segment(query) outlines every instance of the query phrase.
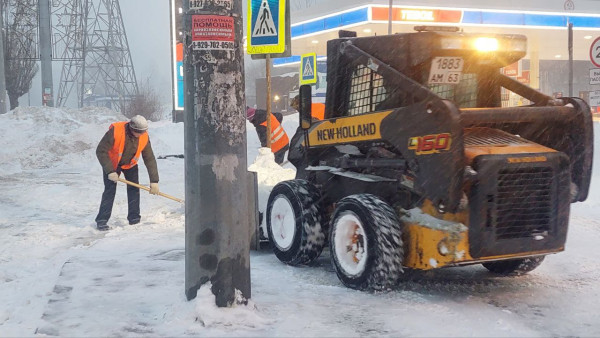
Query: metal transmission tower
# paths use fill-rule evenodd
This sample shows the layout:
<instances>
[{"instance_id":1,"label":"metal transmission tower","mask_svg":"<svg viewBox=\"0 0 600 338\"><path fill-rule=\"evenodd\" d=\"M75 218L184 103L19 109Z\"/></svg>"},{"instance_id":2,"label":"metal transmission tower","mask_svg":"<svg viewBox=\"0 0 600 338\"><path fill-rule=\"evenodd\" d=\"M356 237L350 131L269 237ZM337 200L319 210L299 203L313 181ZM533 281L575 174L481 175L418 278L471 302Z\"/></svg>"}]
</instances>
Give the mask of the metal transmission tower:
<instances>
[{"instance_id":1,"label":"metal transmission tower","mask_svg":"<svg viewBox=\"0 0 600 338\"><path fill-rule=\"evenodd\" d=\"M76 87L79 108L88 104L93 104L92 99L97 98L119 110L123 110L125 103L138 93L138 86L120 9L119 0L57 0L63 4L62 12L69 13L69 24L65 25L66 29L64 37L65 49L62 55L65 62L63 66L57 101L57 106L64 106L74 87Z\"/></svg>"}]
</instances>

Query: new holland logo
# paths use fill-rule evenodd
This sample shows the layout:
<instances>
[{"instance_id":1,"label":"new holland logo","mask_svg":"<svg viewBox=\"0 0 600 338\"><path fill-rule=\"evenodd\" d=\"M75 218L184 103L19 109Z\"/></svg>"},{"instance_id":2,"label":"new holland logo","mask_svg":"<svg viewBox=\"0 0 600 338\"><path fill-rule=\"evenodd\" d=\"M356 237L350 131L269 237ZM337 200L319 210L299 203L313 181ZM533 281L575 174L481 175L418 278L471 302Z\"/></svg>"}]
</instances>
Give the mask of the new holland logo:
<instances>
[{"instance_id":1,"label":"new holland logo","mask_svg":"<svg viewBox=\"0 0 600 338\"><path fill-rule=\"evenodd\" d=\"M260 37L277 36L277 32L275 22L274 24L272 13L267 0L263 0L260 6L260 9L256 21L254 30L251 37Z\"/></svg>"}]
</instances>

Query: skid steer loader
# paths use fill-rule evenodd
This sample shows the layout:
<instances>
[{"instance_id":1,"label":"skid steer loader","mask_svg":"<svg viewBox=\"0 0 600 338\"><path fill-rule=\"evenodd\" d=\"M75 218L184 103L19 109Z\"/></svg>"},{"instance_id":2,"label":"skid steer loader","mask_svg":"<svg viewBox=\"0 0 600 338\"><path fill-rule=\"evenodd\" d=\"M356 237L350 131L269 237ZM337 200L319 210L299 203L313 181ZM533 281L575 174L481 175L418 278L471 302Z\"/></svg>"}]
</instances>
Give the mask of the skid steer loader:
<instances>
[{"instance_id":1,"label":"skid steer loader","mask_svg":"<svg viewBox=\"0 0 600 338\"><path fill-rule=\"evenodd\" d=\"M300 125L290 144L289 160L297 169L296 179L279 183L270 193L266 215L268 236L275 254L281 262L292 265L310 264L328 244L334 268L340 280L348 287L363 290L394 288L411 269L423 270L480 263L494 273L509 275L526 273L537 267L546 255L564 251L571 203L586 200L590 183L593 148L593 125L589 106L579 98L553 99L501 73L501 68L525 57L527 49L526 37L521 35L486 35L445 32L422 32L366 37L345 37L329 41L327 47L327 95L324 121L311 121L311 87L303 86L300 91ZM502 107L502 96L509 91L519 95L527 106Z\"/></svg>"}]
</instances>

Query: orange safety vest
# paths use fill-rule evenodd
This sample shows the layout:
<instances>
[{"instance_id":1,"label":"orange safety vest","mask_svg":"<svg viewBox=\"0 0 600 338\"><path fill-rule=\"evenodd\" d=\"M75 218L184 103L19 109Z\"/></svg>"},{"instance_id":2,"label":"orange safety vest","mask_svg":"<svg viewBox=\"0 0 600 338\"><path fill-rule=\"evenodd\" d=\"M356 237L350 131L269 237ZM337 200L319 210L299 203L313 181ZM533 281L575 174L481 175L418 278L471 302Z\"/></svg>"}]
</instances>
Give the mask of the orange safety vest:
<instances>
[{"instance_id":1,"label":"orange safety vest","mask_svg":"<svg viewBox=\"0 0 600 338\"><path fill-rule=\"evenodd\" d=\"M274 154L289 144L289 139L285 131L275 116L271 113L271 149ZM266 127L267 125L267 121L260 124Z\"/></svg>"},{"instance_id":2,"label":"orange safety vest","mask_svg":"<svg viewBox=\"0 0 600 338\"><path fill-rule=\"evenodd\" d=\"M311 113L312 117L319 120L323 120L324 119L325 111L325 105L322 103L312 103L311 108Z\"/></svg>"},{"instance_id":3,"label":"orange safety vest","mask_svg":"<svg viewBox=\"0 0 600 338\"><path fill-rule=\"evenodd\" d=\"M125 127L128 122L124 121L125 122L117 122L110 125L109 129L114 128L114 143L108 154L112 162L114 170L116 170L120 161L122 157L125 145L126 133L126 127ZM146 146L148 142L148 134L144 132L139 138L137 151L129 164L123 165L120 167L123 169L129 169L136 165L142 151Z\"/></svg>"}]
</instances>

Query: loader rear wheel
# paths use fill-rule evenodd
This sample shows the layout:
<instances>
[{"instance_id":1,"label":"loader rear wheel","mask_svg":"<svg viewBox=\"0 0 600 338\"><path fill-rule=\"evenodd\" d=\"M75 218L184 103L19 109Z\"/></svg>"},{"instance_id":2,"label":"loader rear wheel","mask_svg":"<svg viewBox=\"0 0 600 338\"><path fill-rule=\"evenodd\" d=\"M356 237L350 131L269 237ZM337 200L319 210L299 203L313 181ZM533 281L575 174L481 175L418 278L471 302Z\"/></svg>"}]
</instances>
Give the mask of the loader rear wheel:
<instances>
[{"instance_id":1,"label":"loader rear wheel","mask_svg":"<svg viewBox=\"0 0 600 338\"><path fill-rule=\"evenodd\" d=\"M536 268L543 262L545 256L539 256L537 257L533 257L521 259L506 260L502 261L483 263L482 265L486 268L491 272L498 274L510 276L513 275L522 275L534 270Z\"/></svg>"},{"instance_id":2,"label":"loader rear wheel","mask_svg":"<svg viewBox=\"0 0 600 338\"><path fill-rule=\"evenodd\" d=\"M403 249L401 237L401 224L394 210L385 202L373 195L367 194L358 194L343 198L338 202L332 218L330 236L330 248L333 265L337 275L344 285L351 288L361 290L385 290L394 286L402 273Z\"/></svg>"},{"instance_id":3,"label":"loader rear wheel","mask_svg":"<svg viewBox=\"0 0 600 338\"><path fill-rule=\"evenodd\" d=\"M308 264L320 256L325 243L325 235L323 230L322 219L321 197L320 193L312 184L305 180L290 180L281 182L274 187L268 199L266 219L269 239L274 253L281 262L291 265Z\"/></svg>"}]
</instances>

